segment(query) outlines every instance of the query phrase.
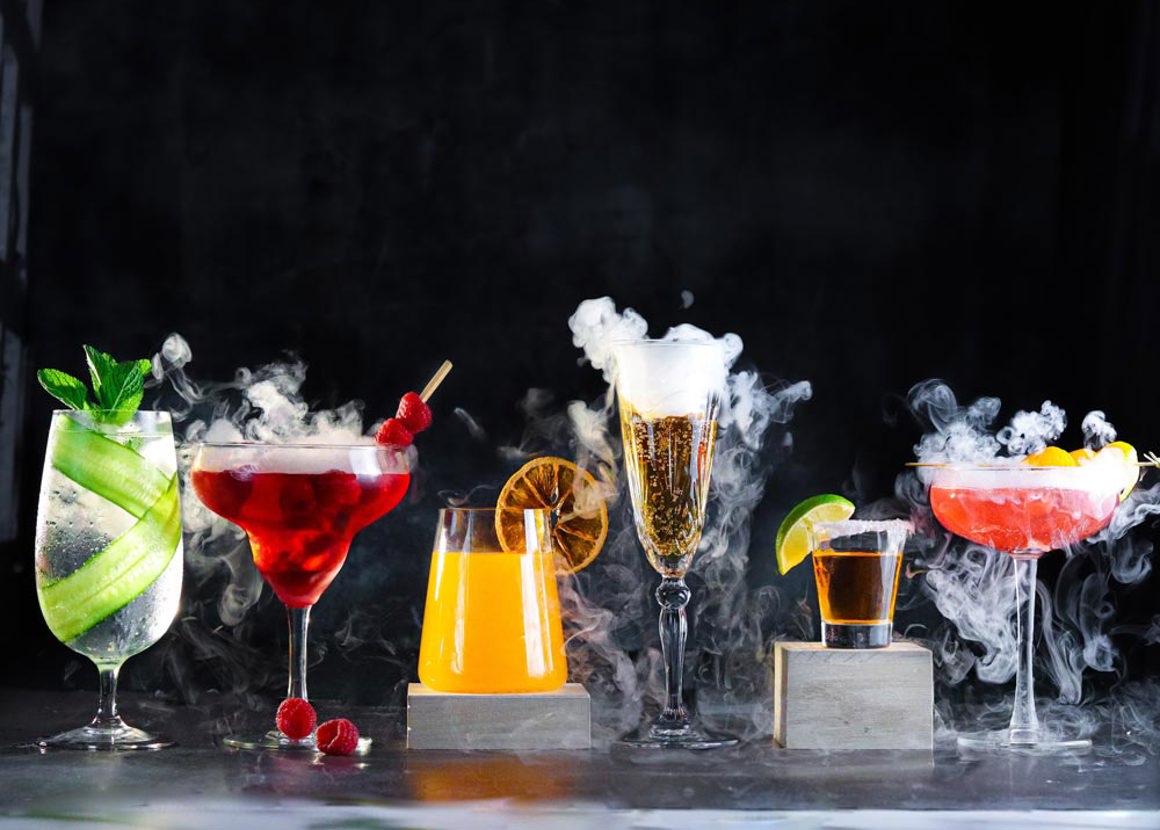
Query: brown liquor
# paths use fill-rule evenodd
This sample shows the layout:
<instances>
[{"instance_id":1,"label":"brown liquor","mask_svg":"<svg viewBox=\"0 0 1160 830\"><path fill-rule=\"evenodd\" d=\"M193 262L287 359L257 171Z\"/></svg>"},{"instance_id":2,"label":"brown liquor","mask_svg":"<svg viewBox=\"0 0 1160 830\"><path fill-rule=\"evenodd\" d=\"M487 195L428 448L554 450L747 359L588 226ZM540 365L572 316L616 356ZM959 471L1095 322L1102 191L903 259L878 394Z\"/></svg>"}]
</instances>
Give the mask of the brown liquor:
<instances>
[{"instance_id":1,"label":"brown liquor","mask_svg":"<svg viewBox=\"0 0 1160 830\"><path fill-rule=\"evenodd\" d=\"M892 621L903 554L859 551L813 550L811 554L814 567L822 620L829 624L851 625L888 623Z\"/></svg>"}]
</instances>

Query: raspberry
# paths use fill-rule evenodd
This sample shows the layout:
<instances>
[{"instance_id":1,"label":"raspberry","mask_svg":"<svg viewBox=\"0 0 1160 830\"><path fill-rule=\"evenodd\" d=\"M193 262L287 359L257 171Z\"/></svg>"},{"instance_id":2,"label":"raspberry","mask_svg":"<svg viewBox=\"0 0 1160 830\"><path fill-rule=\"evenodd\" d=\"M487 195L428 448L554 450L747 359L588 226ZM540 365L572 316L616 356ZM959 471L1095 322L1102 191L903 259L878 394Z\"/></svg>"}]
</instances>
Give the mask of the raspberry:
<instances>
[{"instance_id":1,"label":"raspberry","mask_svg":"<svg viewBox=\"0 0 1160 830\"><path fill-rule=\"evenodd\" d=\"M400 401L396 416L412 434L416 434L428 428L432 422L432 414L430 408L417 393L412 391L405 394Z\"/></svg>"},{"instance_id":2,"label":"raspberry","mask_svg":"<svg viewBox=\"0 0 1160 830\"><path fill-rule=\"evenodd\" d=\"M309 736L314 729L317 719L315 710L309 702L302 698L287 698L278 707L276 718L277 728L287 737L293 740L299 740Z\"/></svg>"},{"instance_id":3,"label":"raspberry","mask_svg":"<svg viewBox=\"0 0 1160 830\"><path fill-rule=\"evenodd\" d=\"M380 428L376 436L377 443L400 446L409 446L413 440L413 435L398 418L388 418Z\"/></svg>"},{"instance_id":4,"label":"raspberry","mask_svg":"<svg viewBox=\"0 0 1160 830\"><path fill-rule=\"evenodd\" d=\"M317 730L316 740L319 751L329 755L348 755L354 752L358 745L359 735L357 727L350 720L343 718L337 718L322 723Z\"/></svg>"}]
</instances>

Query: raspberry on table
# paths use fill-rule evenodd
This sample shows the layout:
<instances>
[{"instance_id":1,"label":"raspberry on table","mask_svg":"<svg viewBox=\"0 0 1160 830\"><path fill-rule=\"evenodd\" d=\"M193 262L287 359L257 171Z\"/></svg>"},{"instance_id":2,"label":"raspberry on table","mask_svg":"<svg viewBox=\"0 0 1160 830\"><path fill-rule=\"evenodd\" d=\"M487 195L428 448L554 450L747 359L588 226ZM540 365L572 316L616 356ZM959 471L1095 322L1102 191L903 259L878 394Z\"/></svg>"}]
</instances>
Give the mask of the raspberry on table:
<instances>
[{"instance_id":1,"label":"raspberry on table","mask_svg":"<svg viewBox=\"0 0 1160 830\"><path fill-rule=\"evenodd\" d=\"M278 729L291 740L300 740L307 737L312 733L317 722L316 711L308 701L302 698L287 698L279 705L276 716L276 724Z\"/></svg>"},{"instance_id":2,"label":"raspberry on table","mask_svg":"<svg viewBox=\"0 0 1160 830\"><path fill-rule=\"evenodd\" d=\"M353 753L358 746L359 734L357 727L349 720L345 718L336 718L325 722L319 725L316 736L316 741L319 751L329 755L348 755Z\"/></svg>"}]
</instances>

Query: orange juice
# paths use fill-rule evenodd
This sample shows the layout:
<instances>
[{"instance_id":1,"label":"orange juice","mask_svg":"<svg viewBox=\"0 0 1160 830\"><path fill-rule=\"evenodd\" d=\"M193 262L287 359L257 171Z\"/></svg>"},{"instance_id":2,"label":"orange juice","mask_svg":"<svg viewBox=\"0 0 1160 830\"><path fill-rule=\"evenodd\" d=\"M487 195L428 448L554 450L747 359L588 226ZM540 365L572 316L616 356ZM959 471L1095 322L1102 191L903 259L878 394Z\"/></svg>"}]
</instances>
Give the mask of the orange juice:
<instances>
[{"instance_id":1,"label":"orange juice","mask_svg":"<svg viewBox=\"0 0 1160 830\"><path fill-rule=\"evenodd\" d=\"M510 693L551 691L560 688L568 679L553 555L549 549L529 552L488 551L484 552L441 551L437 548L432 556L419 656L419 679L425 686L438 691L468 693Z\"/></svg>"}]
</instances>

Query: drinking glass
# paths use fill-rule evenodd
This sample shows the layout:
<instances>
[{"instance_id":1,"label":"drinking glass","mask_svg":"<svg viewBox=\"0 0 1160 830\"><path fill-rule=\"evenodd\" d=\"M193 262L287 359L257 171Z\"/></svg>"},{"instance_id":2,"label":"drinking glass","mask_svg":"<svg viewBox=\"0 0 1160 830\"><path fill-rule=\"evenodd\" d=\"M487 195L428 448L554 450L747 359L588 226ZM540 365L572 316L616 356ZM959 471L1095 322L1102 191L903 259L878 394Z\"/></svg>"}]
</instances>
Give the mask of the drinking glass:
<instances>
[{"instance_id":1,"label":"drinking glass","mask_svg":"<svg viewBox=\"0 0 1160 830\"><path fill-rule=\"evenodd\" d=\"M867 519L815 523L810 526L811 551L822 622L822 641L828 648L885 648L891 643L894 613L905 542L910 531L910 523L903 520L871 521Z\"/></svg>"},{"instance_id":2,"label":"drinking glass","mask_svg":"<svg viewBox=\"0 0 1160 830\"><path fill-rule=\"evenodd\" d=\"M39 495L35 541L35 582L42 615L57 640L93 661L99 672L99 701L96 715L88 725L38 740L39 746L103 750L141 750L171 746L173 741L126 724L117 712L116 691L120 668L127 659L157 642L168 630L179 608L183 568L182 529L175 443L167 412L139 411L123 424L115 413L57 410L52 414Z\"/></svg>"},{"instance_id":3,"label":"drinking glass","mask_svg":"<svg viewBox=\"0 0 1160 830\"><path fill-rule=\"evenodd\" d=\"M307 699L307 646L310 611L342 568L355 534L393 509L404 497L410 481L410 457L404 448L377 444L269 444L246 442L222 443L203 442L194 447L191 481L196 494L210 510L246 530L256 568L287 609L289 632L289 663L287 697ZM315 734L295 740L274 729L253 735L228 735L221 740L228 746L245 749L316 750ZM359 753L369 750L370 739L360 738Z\"/></svg>"},{"instance_id":4,"label":"drinking glass","mask_svg":"<svg viewBox=\"0 0 1160 830\"><path fill-rule=\"evenodd\" d=\"M724 349L717 341L699 342L644 340L613 345L614 372L626 466L636 531L648 560L662 578L655 595L660 607L659 626L665 677L664 708L652 724L623 739L629 745L651 748L677 747L704 749L736 744L737 738L710 733L694 722L683 702L684 653L687 634L686 607L692 594L684 579L702 537L717 428L717 416L726 381Z\"/></svg>"},{"instance_id":5,"label":"drinking glass","mask_svg":"<svg viewBox=\"0 0 1160 830\"><path fill-rule=\"evenodd\" d=\"M1016 688L1011 720L1007 729L959 734L958 746L976 750L1026 750L1042 752L1090 749L1091 740L1062 734L1057 729L1039 724L1033 689L1034 615L1037 562L1043 554L1087 538L1110 524L1124 484L1121 468L1093 463L1070 467L1012 464L943 464L930 466L930 501L933 513L947 530L1014 559L1013 589L1016 599L1017 641Z\"/></svg>"},{"instance_id":6,"label":"drinking glass","mask_svg":"<svg viewBox=\"0 0 1160 830\"><path fill-rule=\"evenodd\" d=\"M440 510L434 543L420 645L419 680L428 688L442 692L507 694L554 691L568 680L551 535L551 513L545 509L444 508ZM499 523L506 531L497 533Z\"/></svg>"}]
</instances>

